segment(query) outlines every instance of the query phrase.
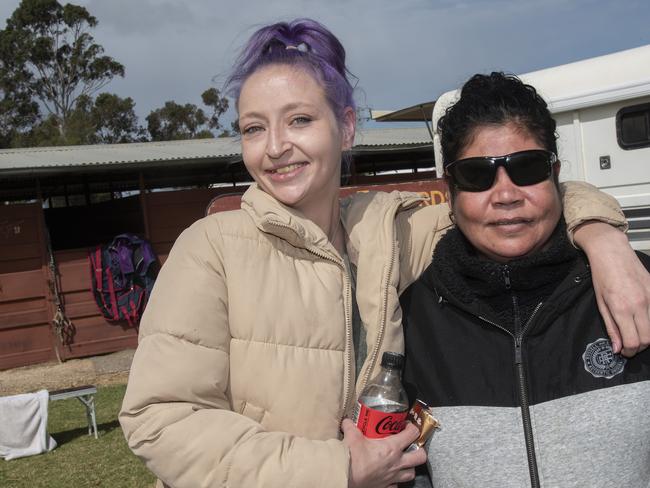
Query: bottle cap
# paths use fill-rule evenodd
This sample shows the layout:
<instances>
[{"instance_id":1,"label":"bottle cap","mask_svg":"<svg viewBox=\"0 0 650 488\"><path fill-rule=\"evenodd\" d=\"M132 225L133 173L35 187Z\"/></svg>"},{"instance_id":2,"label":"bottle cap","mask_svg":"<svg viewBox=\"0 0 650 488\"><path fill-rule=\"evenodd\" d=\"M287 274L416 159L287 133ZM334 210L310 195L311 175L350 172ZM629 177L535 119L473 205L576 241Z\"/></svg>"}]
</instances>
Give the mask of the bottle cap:
<instances>
[{"instance_id":1,"label":"bottle cap","mask_svg":"<svg viewBox=\"0 0 650 488\"><path fill-rule=\"evenodd\" d=\"M381 366L390 368L401 369L403 365L404 355L396 352L385 351L382 356Z\"/></svg>"}]
</instances>

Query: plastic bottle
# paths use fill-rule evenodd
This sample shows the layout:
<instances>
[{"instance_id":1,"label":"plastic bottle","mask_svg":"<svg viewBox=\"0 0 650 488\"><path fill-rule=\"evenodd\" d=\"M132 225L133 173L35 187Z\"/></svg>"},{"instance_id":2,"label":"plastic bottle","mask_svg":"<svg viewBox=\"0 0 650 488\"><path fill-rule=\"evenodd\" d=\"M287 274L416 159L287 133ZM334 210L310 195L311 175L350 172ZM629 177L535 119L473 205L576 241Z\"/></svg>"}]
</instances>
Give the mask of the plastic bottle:
<instances>
[{"instance_id":1,"label":"plastic bottle","mask_svg":"<svg viewBox=\"0 0 650 488\"><path fill-rule=\"evenodd\" d=\"M354 420L356 425L367 438L383 438L397 433L404 429L409 408L407 395L401 383L401 371L404 359L403 355L395 352L383 352L381 364L381 370L378 375L371 379L360 395L355 412Z\"/></svg>"}]
</instances>

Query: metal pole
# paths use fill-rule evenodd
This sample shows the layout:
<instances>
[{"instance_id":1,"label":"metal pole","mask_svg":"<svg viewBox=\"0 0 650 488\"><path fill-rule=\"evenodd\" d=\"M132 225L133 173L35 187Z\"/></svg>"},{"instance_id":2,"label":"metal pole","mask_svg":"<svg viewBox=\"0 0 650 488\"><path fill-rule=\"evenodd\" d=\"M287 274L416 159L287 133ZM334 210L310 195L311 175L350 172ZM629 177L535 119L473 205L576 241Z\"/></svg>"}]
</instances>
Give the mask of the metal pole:
<instances>
[{"instance_id":1,"label":"metal pole","mask_svg":"<svg viewBox=\"0 0 650 488\"><path fill-rule=\"evenodd\" d=\"M422 114L424 122L430 135L432 142L434 138L432 128L431 128L429 119L425 113L423 105L419 105L420 110Z\"/></svg>"},{"instance_id":2,"label":"metal pole","mask_svg":"<svg viewBox=\"0 0 650 488\"><path fill-rule=\"evenodd\" d=\"M145 182L144 181L143 173L139 171L139 182L140 192L139 197L142 217L144 225L145 233L145 237L150 240L150 229L149 224L147 203Z\"/></svg>"}]
</instances>

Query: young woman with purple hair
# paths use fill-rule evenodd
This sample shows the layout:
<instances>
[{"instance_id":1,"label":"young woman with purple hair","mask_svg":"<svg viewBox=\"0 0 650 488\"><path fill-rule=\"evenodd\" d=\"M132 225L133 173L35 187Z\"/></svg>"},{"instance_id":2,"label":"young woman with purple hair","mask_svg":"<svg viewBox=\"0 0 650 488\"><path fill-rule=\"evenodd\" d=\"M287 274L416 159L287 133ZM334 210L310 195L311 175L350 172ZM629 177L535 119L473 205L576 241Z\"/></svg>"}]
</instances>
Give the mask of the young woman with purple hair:
<instances>
[{"instance_id":1,"label":"young woman with purple hair","mask_svg":"<svg viewBox=\"0 0 650 488\"><path fill-rule=\"evenodd\" d=\"M437 239L451 225L446 205L415 209L422 199L409 194L369 193L339 202L341 163L352 147L355 129L355 107L342 44L323 25L308 19L265 26L254 33L238 59L228 85L237 105L244 163L255 181L243 196L241 210L214 214L195 223L178 238L159 276L141 324L139 346L135 355L120 420L131 448L166 486L299 487L387 487L414 478L414 468L426 459L423 451L402 452L418 435L413 425L388 439L366 440L348 418L360 391L378 368L383 351L404 351L398 294L428 266ZM624 226L620 211L610 198L576 183L565 192L565 217L570 231L583 224L573 235L592 257L600 247L625 240L623 233L603 223L584 223L597 215L605 221ZM637 271L631 250L618 254L606 279L618 283ZM645 325L622 319L623 337L639 338L649 326L645 307ZM638 277L640 309L647 304L647 276ZM611 293L603 299L607 304L621 297ZM598 269L606 267L603 258L591 264ZM588 238L597 228L603 232L599 239ZM631 315L637 309L628 306L624 314Z\"/></svg>"}]
</instances>

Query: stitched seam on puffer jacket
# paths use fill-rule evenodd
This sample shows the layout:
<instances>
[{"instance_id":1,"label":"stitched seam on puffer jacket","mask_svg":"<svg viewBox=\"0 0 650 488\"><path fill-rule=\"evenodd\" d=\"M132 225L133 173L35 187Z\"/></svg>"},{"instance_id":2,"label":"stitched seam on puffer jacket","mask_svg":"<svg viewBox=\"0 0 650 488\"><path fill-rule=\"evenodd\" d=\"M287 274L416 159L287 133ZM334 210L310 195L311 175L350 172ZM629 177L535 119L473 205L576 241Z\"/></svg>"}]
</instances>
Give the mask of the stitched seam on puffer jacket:
<instances>
[{"instance_id":1,"label":"stitched seam on puffer jacket","mask_svg":"<svg viewBox=\"0 0 650 488\"><path fill-rule=\"evenodd\" d=\"M201 347L212 350L217 350L225 353L226 354L230 354L229 351L221 347L216 347L198 343L191 340L169 332L153 332L141 338L141 342L151 337L156 336L168 336L179 340L185 342Z\"/></svg>"},{"instance_id":2,"label":"stitched seam on puffer jacket","mask_svg":"<svg viewBox=\"0 0 650 488\"><path fill-rule=\"evenodd\" d=\"M277 342L273 342L251 339L243 339L231 337L231 341L243 342L248 343L252 343L263 344L271 346L281 346L293 348L297 349L316 350L332 351L343 352L344 348L339 349L327 346L303 346L292 344L286 344Z\"/></svg>"},{"instance_id":3,"label":"stitched seam on puffer jacket","mask_svg":"<svg viewBox=\"0 0 650 488\"><path fill-rule=\"evenodd\" d=\"M223 232L220 237L227 237L231 238L248 240L250 241L264 243L268 241L266 239L262 239L261 236L257 235L258 236L252 236L243 234ZM259 235L259 230L258 233Z\"/></svg>"},{"instance_id":4,"label":"stitched seam on puffer jacket","mask_svg":"<svg viewBox=\"0 0 650 488\"><path fill-rule=\"evenodd\" d=\"M312 261L318 261L323 259L301 246L296 246L281 237L272 233L268 233L261 231L257 231L264 236L270 236L283 242L289 247L296 250L295 254L286 254L290 257L304 259L308 259ZM248 241L263 246L268 250L278 250L277 244L273 243L267 238L263 238L260 236L252 236L230 233L222 233L220 237L224 238L228 238L233 241L240 240Z\"/></svg>"}]
</instances>

